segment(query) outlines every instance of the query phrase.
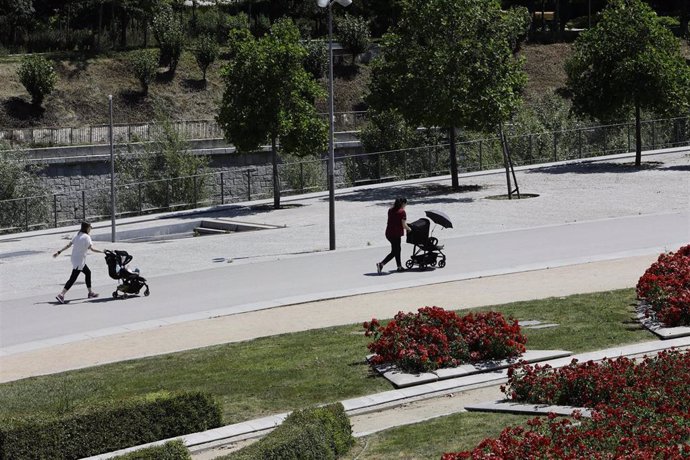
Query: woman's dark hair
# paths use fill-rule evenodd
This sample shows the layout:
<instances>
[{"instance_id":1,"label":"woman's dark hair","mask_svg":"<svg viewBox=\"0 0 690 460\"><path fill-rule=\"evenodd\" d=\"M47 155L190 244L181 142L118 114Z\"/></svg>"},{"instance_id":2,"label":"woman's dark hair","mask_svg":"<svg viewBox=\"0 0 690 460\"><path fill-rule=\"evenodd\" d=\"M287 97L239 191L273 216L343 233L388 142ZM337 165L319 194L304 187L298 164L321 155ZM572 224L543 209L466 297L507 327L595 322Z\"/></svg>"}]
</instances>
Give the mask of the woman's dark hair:
<instances>
[{"instance_id":1,"label":"woman's dark hair","mask_svg":"<svg viewBox=\"0 0 690 460\"><path fill-rule=\"evenodd\" d=\"M402 205L407 203L407 199L405 198L397 198L394 203L393 208L395 209L399 209L403 206Z\"/></svg>"},{"instance_id":2,"label":"woman's dark hair","mask_svg":"<svg viewBox=\"0 0 690 460\"><path fill-rule=\"evenodd\" d=\"M91 228L91 224L87 222L82 222L81 225L80 232L84 233L88 233L90 228Z\"/></svg>"}]
</instances>

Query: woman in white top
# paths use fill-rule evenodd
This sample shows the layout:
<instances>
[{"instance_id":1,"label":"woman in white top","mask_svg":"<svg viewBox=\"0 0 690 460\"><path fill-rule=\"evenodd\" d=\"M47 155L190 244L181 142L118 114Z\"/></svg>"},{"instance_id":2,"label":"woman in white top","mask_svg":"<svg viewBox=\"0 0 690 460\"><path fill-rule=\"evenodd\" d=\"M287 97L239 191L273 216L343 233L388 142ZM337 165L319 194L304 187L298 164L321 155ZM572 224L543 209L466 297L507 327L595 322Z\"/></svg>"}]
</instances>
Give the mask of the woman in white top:
<instances>
[{"instance_id":1,"label":"woman in white top","mask_svg":"<svg viewBox=\"0 0 690 460\"><path fill-rule=\"evenodd\" d=\"M56 257L64 251L73 246L71 260L73 269L70 277L63 289L61 293L56 296L57 302L64 303L65 301L64 296L72 286L76 280L80 272L83 272L85 276L85 281L88 291L88 298L95 298L99 295L91 290L91 274L90 270L86 264L86 256L89 249L94 252L101 253L104 252L93 247L91 238L89 234L92 226L87 222L82 222L80 231L75 236L68 245L54 253L52 257Z\"/></svg>"}]
</instances>

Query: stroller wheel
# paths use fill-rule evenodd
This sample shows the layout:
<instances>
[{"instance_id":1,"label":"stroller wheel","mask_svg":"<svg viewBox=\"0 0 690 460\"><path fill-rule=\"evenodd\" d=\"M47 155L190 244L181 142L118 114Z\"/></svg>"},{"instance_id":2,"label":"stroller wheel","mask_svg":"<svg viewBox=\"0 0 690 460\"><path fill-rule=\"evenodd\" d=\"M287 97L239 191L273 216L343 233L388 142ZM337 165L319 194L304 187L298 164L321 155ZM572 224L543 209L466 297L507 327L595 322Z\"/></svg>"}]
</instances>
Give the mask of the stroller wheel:
<instances>
[{"instance_id":1,"label":"stroller wheel","mask_svg":"<svg viewBox=\"0 0 690 460\"><path fill-rule=\"evenodd\" d=\"M147 288L144 292L144 296L149 296L150 294L150 290Z\"/></svg>"},{"instance_id":2,"label":"stroller wheel","mask_svg":"<svg viewBox=\"0 0 690 460\"><path fill-rule=\"evenodd\" d=\"M411 259L410 259L406 261L405 265L407 269L412 269L414 265L414 261Z\"/></svg>"},{"instance_id":3,"label":"stroller wheel","mask_svg":"<svg viewBox=\"0 0 690 460\"><path fill-rule=\"evenodd\" d=\"M445 259L440 259L442 260L438 261L438 267L440 268L444 268L446 264L446 263Z\"/></svg>"},{"instance_id":4,"label":"stroller wheel","mask_svg":"<svg viewBox=\"0 0 690 460\"><path fill-rule=\"evenodd\" d=\"M117 291L118 290L114 291L113 290L112 297L115 299L119 298L118 297L118 293Z\"/></svg>"}]
</instances>

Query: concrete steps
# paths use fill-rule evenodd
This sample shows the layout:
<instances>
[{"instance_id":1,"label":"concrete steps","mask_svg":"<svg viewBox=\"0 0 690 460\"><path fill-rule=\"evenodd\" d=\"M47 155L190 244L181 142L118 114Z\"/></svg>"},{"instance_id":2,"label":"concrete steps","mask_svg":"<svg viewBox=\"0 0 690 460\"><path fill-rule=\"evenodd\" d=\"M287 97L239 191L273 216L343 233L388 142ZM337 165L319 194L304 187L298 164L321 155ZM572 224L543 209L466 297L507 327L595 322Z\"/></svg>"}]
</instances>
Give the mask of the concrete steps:
<instances>
[{"instance_id":1,"label":"concrete steps","mask_svg":"<svg viewBox=\"0 0 690 460\"><path fill-rule=\"evenodd\" d=\"M203 219L198 226L194 228L194 232L200 236L207 235L214 235L248 231L264 230L267 229L282 228L279 226L253 223L241 222L220 218L216 219Z\"/></svg>"}]
</instances>

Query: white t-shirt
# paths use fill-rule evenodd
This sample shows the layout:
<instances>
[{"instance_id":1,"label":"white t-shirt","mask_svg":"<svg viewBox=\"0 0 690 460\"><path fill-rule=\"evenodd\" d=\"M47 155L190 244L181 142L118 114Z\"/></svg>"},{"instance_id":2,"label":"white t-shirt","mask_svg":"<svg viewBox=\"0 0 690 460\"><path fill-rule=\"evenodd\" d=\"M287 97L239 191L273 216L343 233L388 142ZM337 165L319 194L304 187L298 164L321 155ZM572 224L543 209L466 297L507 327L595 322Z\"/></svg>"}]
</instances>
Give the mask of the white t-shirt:
<instances>
[{"instance_id":1,"label":"white t-shirt","mask_svg":"<svg viewBox=\"0 0 690 460\"><path fill-rule=\"evenodd\" d=\"M92 243L90 236L86 233L78 232L76 236L72 240L73 250L72 248L71 260L73 269L82 270L86 262L86 258L87 252Z\"/></svg>"}]
</instances>

